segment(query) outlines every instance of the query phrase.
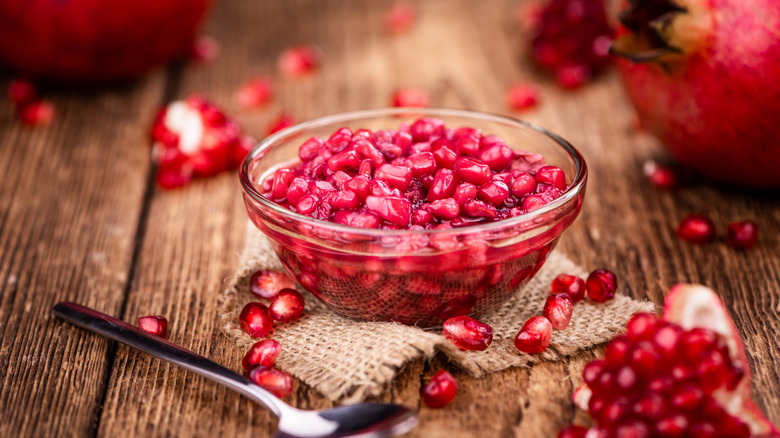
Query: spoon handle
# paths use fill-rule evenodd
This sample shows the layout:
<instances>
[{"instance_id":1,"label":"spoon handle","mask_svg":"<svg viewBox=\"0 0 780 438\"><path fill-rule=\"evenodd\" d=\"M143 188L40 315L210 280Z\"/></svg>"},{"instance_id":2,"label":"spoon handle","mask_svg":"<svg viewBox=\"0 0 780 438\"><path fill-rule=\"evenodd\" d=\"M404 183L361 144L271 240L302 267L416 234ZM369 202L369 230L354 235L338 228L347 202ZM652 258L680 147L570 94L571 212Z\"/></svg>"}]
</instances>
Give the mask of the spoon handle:
<instances>
[{"instance_id":1,"label":"spoon handle","mask_svg":"<svg viewBox=\"0 0 780 438\"><path fill-rule=\"evenodd\" d=\"M186 349L144 331L127 323L92 309L68 302L62 302L53 306L53 313L62 320L138 349L151 355L196 373L206 378L233 389L246 396L264 405L279 417L287 406L268 391L254 384L248 379L222 366Z\"/></svg>"}]
</instances>

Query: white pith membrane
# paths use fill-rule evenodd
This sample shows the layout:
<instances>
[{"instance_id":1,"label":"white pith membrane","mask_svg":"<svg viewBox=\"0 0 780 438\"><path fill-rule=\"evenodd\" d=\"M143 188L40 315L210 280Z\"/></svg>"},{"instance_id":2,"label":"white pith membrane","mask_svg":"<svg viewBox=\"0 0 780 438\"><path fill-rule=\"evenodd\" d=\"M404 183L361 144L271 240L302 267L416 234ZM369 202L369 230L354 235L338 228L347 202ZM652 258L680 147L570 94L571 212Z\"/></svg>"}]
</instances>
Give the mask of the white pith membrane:
<instances>
[{"instance_id":1,"label":"white pith membrane","mask_svg":"<svg viewBox=\"0 0 780 438\"><path fill-rule=\"evenodd\" d=\"M729 414L744 421L749 427L753 437L780 437L780 432L766 419L750 397L750 373L749 368L741 339L721 300L713 290L699 284L678 284L671 288L665 299L664 311L662 319L679 325L686 331L696 328L708 329L716 333L726 342L731 360L742 364L745 372L744 376L732 391L722 387L713 392L712 398ZM587 412L592 390L584 383L574 391L573 400L576 406Z\"/></svg>"},{"instance_id":2,"label":"white pith membrane","mask_svg":"<svg viewBox=\"0 0 780 438\"><path fill-rule=\"evenodd\" d=\"M202 117L200 111L187 103L186 101L177 101L170 104L167 109L164 119L164 126L170 131L179 135L179 150L186 155L195 155L200 151L205 129Z\"/></svg>"}]
</instances>

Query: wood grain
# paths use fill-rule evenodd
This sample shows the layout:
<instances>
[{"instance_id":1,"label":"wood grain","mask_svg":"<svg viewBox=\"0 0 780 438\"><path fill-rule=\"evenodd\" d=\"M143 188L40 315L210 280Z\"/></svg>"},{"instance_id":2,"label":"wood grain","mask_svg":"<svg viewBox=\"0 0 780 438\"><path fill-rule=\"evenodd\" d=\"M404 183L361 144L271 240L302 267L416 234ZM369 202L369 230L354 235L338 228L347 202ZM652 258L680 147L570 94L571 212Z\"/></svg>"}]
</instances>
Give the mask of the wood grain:
<instances>
[{"instance_id":1,"label":"wood grain","mask_svg":"<svg viewBox=\"0 0 780 438\"><path fill-rule=\"evenodd\" d=\"M256 2L232 0L217 3L204 30L223 44L218 62L159 71L130 88L83 95L64 91L53 96L60 114L54 126L34 131L18 127L8 104L0 104L0 354L0 436L39 436L53 433L77 436L272 436L277 421L262 408L203 379L139 353L53 321L49 306L63 298L84 303L131 321L144 314L163 314L169 319L170 340L238 370L242 353L219 332L218 293L238 260L246 218L234 172L172 191L162 191L150 184L146 132L160 101L199 91L238 118L247 132L260 138L279 113L290 112L299 120L341 111L386 106L395 87L414 86L429 91L433 105L486 111L522 117L560 134L582 151L588 162L591 176L584 210L558 247L587 269L607 267L619 274L621 292L661 304L665 290L677 282L702 282L720 292L745 341L754 375L754 396L771 420L780 424L780 348L775 340L780 326L780 201L776 194L739 191L697 183L673 192L654 191L645 181L640 169L646 160L667 158L655 139L632 128L634 116L613 70L575 92L561 90L526 60L525 36L517 23L517 1L434 0L413 2L419 13L417 25L408 33L392 37L383 28L384 13L394 2L369 0ZM566 423L587 421L569 400L585 364L603 352L600 348L559 363L547 363L473 379L440 356L410 363L378 399L420 408L421 422L411 437L552 436ZM286 46L313 43L322 50L323 66L315 75L301 80L282 79L276 72L276 57ZM459 381L459 396L446 409L434 410L420 405L419 388L440 368L449 369ZM722 234L717 242L700 247L680 242L673 233L679 219L691 212L709 214ZM253 112L239 109L233 93L246 80L259 75L273 77L277 94L267 107ZM758 246L747 252L733 251L721 238L729 221L753 218L762 230ZM514 82L535 81L544 88L538 108L515 114L505 108L504 90ZM297 381L289 402L306 409L332 406L321 395Z\"/></svg>"}]
</instances>

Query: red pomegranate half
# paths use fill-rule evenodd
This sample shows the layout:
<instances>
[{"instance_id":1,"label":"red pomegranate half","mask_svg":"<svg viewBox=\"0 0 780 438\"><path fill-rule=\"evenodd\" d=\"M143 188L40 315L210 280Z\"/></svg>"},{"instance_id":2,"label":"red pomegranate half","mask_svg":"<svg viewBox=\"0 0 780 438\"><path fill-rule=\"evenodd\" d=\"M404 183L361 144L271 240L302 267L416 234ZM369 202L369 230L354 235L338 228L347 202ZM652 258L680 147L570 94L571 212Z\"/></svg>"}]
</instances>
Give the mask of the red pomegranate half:
<instances>
[{"instance_id":1,"label":"red pomegranate half","mask_svg":"<svg viewBox=\"0 0 780 438\"><path fill-rule=\"evenodd\" d=\"M6 64L21 74L44 80L79 83L120 81L133 78L175 57L187 54L191 49L195 33L212 0L0 0L0 63Z\"/></svg>"},{"instance_id":2,"label":"red pomegranate half","mask_svg":"<svg viewBox=\"0 0 780 438\"><path fill-rule=\"evenodd\" d=\"M713 180L744 186L780 188L780 130L777 125L780 114L780 9L776 0L631 0L619 18L623 25L610 52L621 57L618 66L630 99L635 107L642 125L662 142L679 161Z\"/></svg>"}]
</instances>

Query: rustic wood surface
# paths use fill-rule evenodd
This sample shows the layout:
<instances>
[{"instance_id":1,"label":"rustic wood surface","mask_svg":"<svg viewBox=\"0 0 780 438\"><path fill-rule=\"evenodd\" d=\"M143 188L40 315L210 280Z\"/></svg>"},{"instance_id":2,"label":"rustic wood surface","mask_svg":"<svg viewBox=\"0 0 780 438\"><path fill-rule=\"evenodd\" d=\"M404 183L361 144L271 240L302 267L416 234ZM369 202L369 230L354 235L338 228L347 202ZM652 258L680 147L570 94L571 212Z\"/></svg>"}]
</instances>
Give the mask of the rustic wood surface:
<instances>
[{"instance_id":1,"label":"rustic wood surface","mask_svg":"<svg viewBox=\"0 0 780 438\"><path fill-rule=\"evenodd\" d=\"M198 90L236 116L249 133L262 137L271 121L286 110L300 120L346 110L386 106L395 87L414 86L430 91L433 105L501 113L526 118L564 136L585 154L592 172L582 216L563 237L559 249L588 269L607 267L620 274L621 293L662 303L664 291L677 282L701 282L721 293L744 339L754 375L753 396L772 421L780 423L780 202L776 195L694 185L669 193L650 188L640 172L644 160L666 157L655 140L633 129L633 116L614 70L578 91L562 91L525 59L525 38L517 22L518 1L430 0L416 3L420 19L409 33L390 37L382 24L391 0L222 1L216 4L204 29L223 45L217 62L160 69L128 87L88 92L49 90L58 113L52 126L30 130L19 125L7 100L0 105L0 436L272 436L277 422L268 412L233 393L192 374L53 319L50 306L63 299L79 302L133 322L142 314L162 314L169 317L172 341L236 369L243 353L219 332L217 309L219 292L238 260L246 218L234 172L172 191L159 190L153 183L147 132L157 108L170 100ZM529 369L512 369L475 380L439 358L411 363L379 399L421 408L421 421L410 437L552 436L565 424L586 418L569 400L585 363L602 352L599 348L563 363L545 363ZM690 211L711 215L721 232L731 220L753 218L762 230L758 246L747 252L736 252L721 241L700 247L686 244L674 237L674 225ZM323 66L315 76L297 81L281 79L275 71L275 58L283 48L298 43L315 43L322 49ZM419 389L439 368L449 368L461 384L458 397L446 409L432 410L420 405ZM276 77L276 97L266 109L250 112L239 110L233 96L239 84L261 73ZM505 107L504 90L512 83L531 80L543 85L542 103L534 110L514 114ZM328 407L332 403L298 381L289 402L304 408Z\"/></svg>"}]
</instances>

